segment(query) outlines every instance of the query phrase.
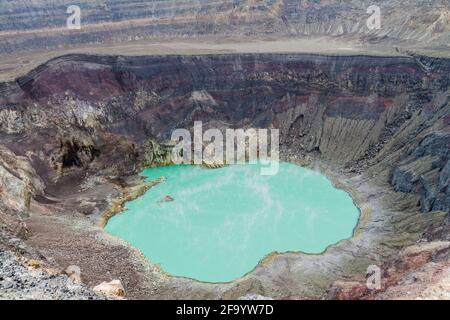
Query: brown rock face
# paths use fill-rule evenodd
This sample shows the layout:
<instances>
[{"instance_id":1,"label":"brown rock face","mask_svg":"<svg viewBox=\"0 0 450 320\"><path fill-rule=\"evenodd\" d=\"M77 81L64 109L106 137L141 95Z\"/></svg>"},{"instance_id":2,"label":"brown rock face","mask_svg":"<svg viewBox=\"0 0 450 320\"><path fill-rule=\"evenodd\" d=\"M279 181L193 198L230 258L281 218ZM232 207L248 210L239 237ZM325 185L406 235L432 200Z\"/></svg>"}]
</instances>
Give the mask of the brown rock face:
<instances>
[{"instance_id":1,"label":"brown rock face","mask_svg":"<svg viewBox=\"0 0 450 320\"><path fill-rule=\"evenodd\" d=\"M377 290L369 290L366 285L366 279L357 279L346 281L336 281L327 293L326 298L343 300L354 299L449 299L448 291L450 288L448 281L448 274L450 270L449 256L450 250L450 242L430 242L408 247L401 251L398 256L384 263L382 267L381 288Z\"/></svg>"},{"instance_id":2,"label":"brown rock face","mask_svg":"<svg viewBox=\"0 0 450 320\"><path fill-rule=\"evenodd\" d=\"M5 230L17 236L25 237L29 235L29 231L26 226L23 219L27 217L29 213L30 201L32 197L43 193L44 183L37 174L27 158L18 156L5 147L0 145L0 231Z\"/></svg>"},{"instance_id":3,"label":"brown rock face","mask_svg":"<svg viewBox=\"0 0 450 320\"><path fill-rule=\"evenodd\" d=\"M249 54L241 55L143 57L117 57L70 55L55 59L12 83L3 84L5 94L1 100L3 120L0 124L4 133L15 133L24 140L21 152L28 151L39 164L40 174L53 182L65 171L81 172L92 164L97 170L116 170L133 169L140 150L147 149L149 137L161 141L168 140L174 128L191 128L193 121L199 120L207 124L212 121L238 127L274 127L280 129L282 147L285 153L301 155L314 153L323 160L358 171L367 165L383 162L388 152L397 152L402 159L395 160L391 181L397 191L422 194L420 205L424 211L449 209L447 185L448 137L448 96L450 62L446 59L353 56L348 57L310 55ZM117 159L117 148L125 149L123 159ZM423 136L423 141L408 139L415 134ZM151 150L155 156L160 147L152 146ZM44 152L30 149L44 145ZM103 163L109 160L113 167L107 168ZM406 127L410 131L408 136L404 135ZM156 156L163 161L164 153ZM146 158L146 162L153 161L151 156ZM119 143L110 143L111 138ZM407 141L408 146L400 146Z\"/></svg>"}]
</instances>

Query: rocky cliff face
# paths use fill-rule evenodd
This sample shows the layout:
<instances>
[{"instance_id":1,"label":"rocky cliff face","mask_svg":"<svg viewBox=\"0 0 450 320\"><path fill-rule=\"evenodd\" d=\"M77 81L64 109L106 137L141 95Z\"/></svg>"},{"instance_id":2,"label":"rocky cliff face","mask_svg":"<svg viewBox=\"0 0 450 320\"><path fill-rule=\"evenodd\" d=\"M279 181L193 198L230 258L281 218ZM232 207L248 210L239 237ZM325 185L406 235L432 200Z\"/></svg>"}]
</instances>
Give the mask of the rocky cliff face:
<instances>
[{"instance_id":1,"label":"rocky cliff face","mask_svg":"<svg viewBox=\"0 0 450 320\"><path fill-rule=\"evenodd\" d=\"M306 0L227 0L223 1L199 0L171 0L149 1L140 0L126 1L110 0L80 1L76 3L82 9L82 30L67 30L66 21L69 16L65 10L74 3L69 0L49 1L3 1L0 5L0 53L18 52L23 50L108 42L125 42L137 40L164 39L193 39L213 36L217 39L226 37L243 38L253 38L323 36L341 37L343 41L354 39L362 43L382 43L402 46L406 43L417 45L422 44L426 47L448 50L449 36L450 7L447 0L416 0L400 1L384 0L375 2L381 9L382 24L380 29L369 29L366 23L371 14L366 11L374 3L365 0L351 1L334 0L328 1Z\"/></svg>"},{"instance_id":2,"label":"rocky cliff face","mask_svg":"<svg viewBox=\"0 0 450 320\"><path fill-rule=\"evenodd\" d=\"M0 145L0 194L1 198L0 205L0 231L4 231L19 236L27 236L28 231L23 221L24 218L28 216L28 212L31 198L43 192L44 184L26 157L20 157L11 152L8 148Z\"/></svg>"},{"instance_id":3,"label":"rocky cliff face","mask_svg":"<svg viewBox=\"0 0 450 320\"><path fill-rule=\"evenodd\" d=\"M410 151L408 157L402 161L394 170L393 175L392 182L396 190L403 192L417 192L421 193L421 204L423 211L438 210L448 211L450 198L449 187L449 169L450 167L449 158L450 134L438 134L434 133L427 136L419 143L417 147Z\"/></svg>"},{"instance_id":4,"label":"rocky cliff face","mask_svg":"<svg viewBox=\"0 0 450 320\"><path fill-rule=\"evenodd\" d=\"M71 55L55 59L13 82L2 85L0 124L4 143L20 154L29 156L42 177L54 182L65 172L88 170L91 164L98 165L107 158L116 165L126 163L122 168L130 168L148 139L168 140L174 128L190 128L194 120L202 120L205 124L214 121L235 127L275 127L281 130L282 150L287 154L314 154L328 162L357 170L384 161L375 157L386 152L383 148L392 140L398 145L407 144L393 166L391 181L397 191L417 193L423 197L420 203L423 210L449 210L448 195L448 164L449 156L448 95L450 62L444 59L387 57L251 54L235 55L147 57L116 57ZM120 145L124 150L125 158L119 159L112 155ZM111 137L122 142L112 147L110 141ZM408 136L401 136L409 127L411 131ZM419 135L429 131L427 135L419 139ZM105 170L112 170L110 166L105 166Z\"/></svg>"}]
</instances>

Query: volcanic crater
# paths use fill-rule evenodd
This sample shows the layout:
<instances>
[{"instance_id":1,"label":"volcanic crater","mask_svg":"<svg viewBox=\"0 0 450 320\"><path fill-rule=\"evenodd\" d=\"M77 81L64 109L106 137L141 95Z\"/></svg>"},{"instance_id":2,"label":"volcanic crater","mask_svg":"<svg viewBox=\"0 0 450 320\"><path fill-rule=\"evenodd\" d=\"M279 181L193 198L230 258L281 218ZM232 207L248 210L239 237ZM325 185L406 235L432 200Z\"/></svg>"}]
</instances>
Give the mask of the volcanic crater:
<instances>
[{"instance_id":1,"label":"volcanic crater","mask_svg":"<svg viewBox=\"0 0 450 320\"><path fill-rule=\"evenodd\" d=\"M234 299L251 294L274 298L362 298L386 295L389 289L398 285L400 277L430 263L448 262L449 246L450 178L450 59L413 56L328 55L314 54L266 54L232 54L145 56L116 56L72 54L55 58L13 81L0 83L0 168L1 194L0 209L2 246L26 256L40 259L50 266L64 268L72 264L80 267L82 280L88 286L120 278L128 298L151 298ZM146 182L137 174L144 168L171 164L171 132L177 128L191 128L195 121L202 121L205 126L224 128L276 128L280 130L280 159L321 171L337 186L349 192L360 209L361 215L353 237L331 246L322 254L274 253L264 258L252 272L237 280L227 283L208 283L170 276L125 242L106 233L103 228L108 218L122 211L124 203L141 195L159 181ZM381 265L387 283L375 293L367 290L364 276L369 265Z\"/></svg>"}]
</instances>

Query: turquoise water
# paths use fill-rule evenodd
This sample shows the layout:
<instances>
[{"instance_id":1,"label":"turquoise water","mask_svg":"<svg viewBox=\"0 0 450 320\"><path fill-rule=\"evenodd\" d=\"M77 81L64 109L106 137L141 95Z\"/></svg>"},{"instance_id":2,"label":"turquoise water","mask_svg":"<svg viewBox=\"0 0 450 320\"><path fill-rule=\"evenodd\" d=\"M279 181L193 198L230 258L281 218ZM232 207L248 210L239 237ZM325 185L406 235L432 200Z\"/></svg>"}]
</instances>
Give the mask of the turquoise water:
<instances>
[{"instance_id":1,"label":"turquoise water","mask_svg":"<svg viewBox=\"0 0 450 320\"><path fill-rule=\"evenodd\" d=\"M234 165L218 169L206 169L196 166L182 165L147 169L142 172L149 182L164 175L166 181L155 186L139 198L127 204L127 211L110 219L106 227L108 232L126 240L144 253L149 260L160 265L167 273L211 282L224 282L237 279L253 269L264 256L272 252L302 251L308 253L321 253L329 245L351 236L359 216L359 212L348 193L336 188L321 174L293 164L280 163L279 172L273 176L260 176L260 165L248 164ZM174 201L160 201L169 195Z\"/></svg>"}]
</instances>

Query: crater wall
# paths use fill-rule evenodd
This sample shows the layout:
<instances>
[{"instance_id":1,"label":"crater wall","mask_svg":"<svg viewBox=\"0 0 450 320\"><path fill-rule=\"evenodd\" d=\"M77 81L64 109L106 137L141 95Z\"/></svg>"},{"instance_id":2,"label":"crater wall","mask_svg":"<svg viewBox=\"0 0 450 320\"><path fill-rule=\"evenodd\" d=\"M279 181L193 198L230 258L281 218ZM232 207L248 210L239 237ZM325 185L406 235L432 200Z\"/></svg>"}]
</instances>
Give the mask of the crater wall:
<instances>
[{"instance_id":1,"label":"crater wall","mask_svg":"<svg viewBox=\"0 0 450 320\"><path fill-rule=\"evenodd\" d=\"M101 135L110 135L129 143L127 155L132 163L149 139L169 141L172 130L179 128L190 128L195 120L202 121L206 124L227 127L272 127L280 129L282 150L287 155L304 155L311 154L327 162L358 172L383 161L387 152L401 152L389 174L389 179L397 191L418 193L423 197L420 205L425 212L434 209L448 210L448 179L447 175L449 136L448 96L450 63L445 59L418 57L392 57L261 54L241 55L167 56L138 57L70 55L52 60L13 82L1 84L0 127L3 133L2 139L20 154L34 154L44 177L56 180L63 170L86 166L103 155ZM39 157L35 145L48 144L48 154ZM50 133L55 134L52 139L39 140ZM16 145L17 139L22 139L23 143ZM411 130L408 135L402 136L406 130Z\"/></svg>"},{"instance_id":2,"label":"crater wall","mask_svg":"<svg viewBox=\"0 0 450 320\"><path fill-rule=\"evenodd\" d=\"M448 216L450 209L449 169L450 131L449 80L450 60L430 57L334 56L306 54L226 54L222 55L128 57L122 56L68 55L53 59L14 81L0 84L0 138L2 163L0 173L2 184L0 205L1 231L16 232L25 238L29 235L25 220L37 234L28 241L59 263L80 264L91 286L98 284L107 273L121 279L133 297L209 297L236 298L249 292L276 297L292 295L320 295L337 279L361 272L376 259L384 259L423 236L431 240L449 239ZM363 216L353 238L346 240L317 256L291 254L269 257L250 274L237 282L224 285L192 283L185 279L162 277L153 269L150 277L147 264L137 260L129 248L99 241L106 235L86 223L86 218L97 222L101 210L120 211L122 204L108 198L130 199L148 189L150 185L138 186L131 178L145 165L170 164L170 137L173 129L192 127L194 121L203 121L205 127L232 128L278 128L280 132L280 151L283 159L327 168L362 195L359 201L363 212L372 211ZM97 254L105 258L98 261Z\"/></svg>"},{"instance_id":3,"label":"crater wall","mask_svg":"<svg viewBox=\"0 0 450 320\"><path fill-rule=\"evenodd\" d=\"M70 30L66 28L66 21L69 16L65 10L73 4L70 0L36 1L22 0L20 1L3 1L0 5L0 53L11 53L31 50L53 48L63 46L70 47L111 42L122 43L139 40L172 39L200 39L210 37L219 38L249 39L260 38L326 36L339 38L344 42L351 40L361 43L383 44L401 46L407 44L443 50L448 49L449 37L449 5L447 0L409 0L405 1L379 0L375 4L381 8L382 29L369 29L366 23L371 14L366 10L375 3L365 0L335 0L323 1L309 0L305 1L291 0L226 0L222 1L204 0L163 0L153 1L135 0L131 1L115 0L81 0L76 3L82 10L82 30Z\"/></svg>"}]
</instances>

